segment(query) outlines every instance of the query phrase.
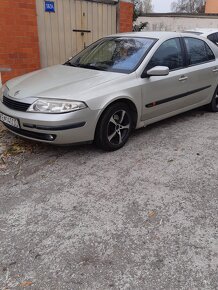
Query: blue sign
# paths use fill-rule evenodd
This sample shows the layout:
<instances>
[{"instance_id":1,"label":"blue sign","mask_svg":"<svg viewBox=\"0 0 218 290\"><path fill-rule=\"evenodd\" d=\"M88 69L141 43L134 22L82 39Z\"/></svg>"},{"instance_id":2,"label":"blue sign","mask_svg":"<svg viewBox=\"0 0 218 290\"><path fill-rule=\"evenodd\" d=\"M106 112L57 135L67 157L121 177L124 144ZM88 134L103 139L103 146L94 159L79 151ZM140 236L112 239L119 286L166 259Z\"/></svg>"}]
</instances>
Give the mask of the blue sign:
<instances>
[{"instance_id":1,"label":"blue sign","mask_svg":"<svg viewBox=\"0 0 218 290\"><path fill-rule=\"evenodd\" d=\"M54 14L55 10L55 5L54 1L45 1L45 12L53 12Z\"/></svg>"}]
</instances>

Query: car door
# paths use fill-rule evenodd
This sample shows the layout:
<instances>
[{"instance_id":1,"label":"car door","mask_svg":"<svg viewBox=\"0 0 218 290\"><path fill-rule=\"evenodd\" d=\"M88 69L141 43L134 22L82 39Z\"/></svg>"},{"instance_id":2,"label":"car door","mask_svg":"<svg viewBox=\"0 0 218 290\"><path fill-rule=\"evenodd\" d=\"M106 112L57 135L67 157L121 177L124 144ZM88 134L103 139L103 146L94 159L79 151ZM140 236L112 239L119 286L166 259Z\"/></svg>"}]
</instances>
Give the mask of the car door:
<instances>
[{"instance_id":1,"label":"car door","mask_svg":"<svg viewBox=\"0 0 218 290\"><path fill-rule=\"evenodd\" d=\"M160 77L154 76L148 78L142 86L143 106L142 120L147 120L159 117L163 115L177 113L199 106L209 103L217 85L218 69L215 57L212 51L205 41L197 38L188 37L180 38L180 40L176 38L168 40L161 45L154 54L147 66L146 70L158 65L168 66L170 70L169 75ZM176 47L177 53L171 53Z\"/></svg>"},{"instance_id":2,"label":"car door","mask_svg":"<svg viewBox=\"0 0 218 290\"><path fill-rule=\"evenodd\" d=\"M143 107L142 112L142 119L143 121L155 118L169 113L175 111L179 109L183 106L181 98L187 90L187 80L185 76L187 72L187 68L185 68L185 57L182 45L180 38L176 37L168 40L162 43L153 55L147 65L144 71L147 71L152 68L156 66L167 66L170 70L168 76L151 76L143 79L141 88L142 92Z\"/></svg>"},{"instance_id":3,"label":"car door","mask_svg":"<svg viewBox=\"0 0 218 290\"><path fill-rule=\"evenodd\" d=\"M213 95L218 84L218 68L217 61L212 50L206 42L200 39L195 38L191 37L185 37L183 38L187 54L187 71L185 75L187 79L189 96L186 100L186 104L187 106L192 104L201 105L208 103L211 99Z\"/></svg>"}]
</instances>

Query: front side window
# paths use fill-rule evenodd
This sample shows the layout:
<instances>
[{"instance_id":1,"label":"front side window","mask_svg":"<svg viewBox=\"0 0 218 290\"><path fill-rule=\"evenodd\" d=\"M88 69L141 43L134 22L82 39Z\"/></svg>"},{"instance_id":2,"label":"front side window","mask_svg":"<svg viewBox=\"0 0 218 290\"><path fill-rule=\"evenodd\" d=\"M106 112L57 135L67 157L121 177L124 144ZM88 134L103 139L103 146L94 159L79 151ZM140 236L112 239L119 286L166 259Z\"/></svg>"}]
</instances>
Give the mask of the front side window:
<instances>
[{"instance_id":1,"label":"front side window","mask_svg":"<svg viewBox=\"0 0 218 290\"><path fill-rule=\"evenodd\" d=\"M121 37L114 37L112 38L105 38L98 41L87 48L67 62L66 65L91 69L102 70L116 72L129 73L133 71L137 68L151 48L156 41L156 39L145 38Z\"/></svg>"},{"instance_id":2,"label":"front side window","mask_svg":"<svg viewBox=\"0 0 218 290\"><path fill-rule=\"evenodd\" d=\"M199 64L210 61L215 59L215 57L212 51L208 45L202 40L194 38L188 37L189 38L185 38L185 42L188 54L189 61L189 65L194 65Z\"/></svg>"},{"instance_id":3,"label":"front side window","mask_svg":"<svg viewBox=\"0 0 218 290\"><path fill-rule=\"evenodd\" d=\"M169 67L170 70L173 70L178 69L183 67L183 62L182 51L180 43L179 38L175 38L166 41L162 44L160 46L154 54L149 63L148 64L146 69L148 70L156 66L164 66Z\"/></svg>"}]
</instances>

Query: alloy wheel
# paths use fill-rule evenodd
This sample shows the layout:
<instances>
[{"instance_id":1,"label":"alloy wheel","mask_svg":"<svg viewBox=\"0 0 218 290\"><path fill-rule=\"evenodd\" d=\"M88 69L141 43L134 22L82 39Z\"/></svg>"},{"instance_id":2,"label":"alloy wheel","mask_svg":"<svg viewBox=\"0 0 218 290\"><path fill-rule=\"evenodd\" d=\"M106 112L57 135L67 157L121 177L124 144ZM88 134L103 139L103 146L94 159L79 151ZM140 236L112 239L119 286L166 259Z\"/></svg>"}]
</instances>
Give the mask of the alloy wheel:
<instances>
[{"instance_id":1,"label":"alloy wheel","mask_svg":"<svg viewBox=\"0 0 218 290\"><path fill-rule=\"evenodd\" d=\"M118 110L112 115L108 123L107 130L107 137L109 142L113 145L120 145L125 139L129 132L130 128L130 119L128 113L124 110Z\"/></svg>"}]
</instances>

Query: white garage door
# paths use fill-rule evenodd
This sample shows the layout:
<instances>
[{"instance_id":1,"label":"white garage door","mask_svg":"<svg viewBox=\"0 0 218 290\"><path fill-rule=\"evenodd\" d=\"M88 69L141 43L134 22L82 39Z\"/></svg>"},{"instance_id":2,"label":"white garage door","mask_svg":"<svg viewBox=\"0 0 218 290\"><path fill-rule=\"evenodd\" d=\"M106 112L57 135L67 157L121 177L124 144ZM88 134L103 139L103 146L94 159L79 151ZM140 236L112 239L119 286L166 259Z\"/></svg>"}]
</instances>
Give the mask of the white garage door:
<instances>
[{"instance_id":1,"label":"white garage door","mask_svg":"<svg viewBox=\"0 0 218 290\"><path fill-rule=\"evenodd\" d=\"M40 50L41 66L44 67L65 62L70 57L78 52L91 43L104 36L116 33L116 5L97 2L74 0L53 0L54 4L55 12L45 12L45 0L36 0L37 6L38 32L39 36Z\"/></svg>"}]
</instances>

